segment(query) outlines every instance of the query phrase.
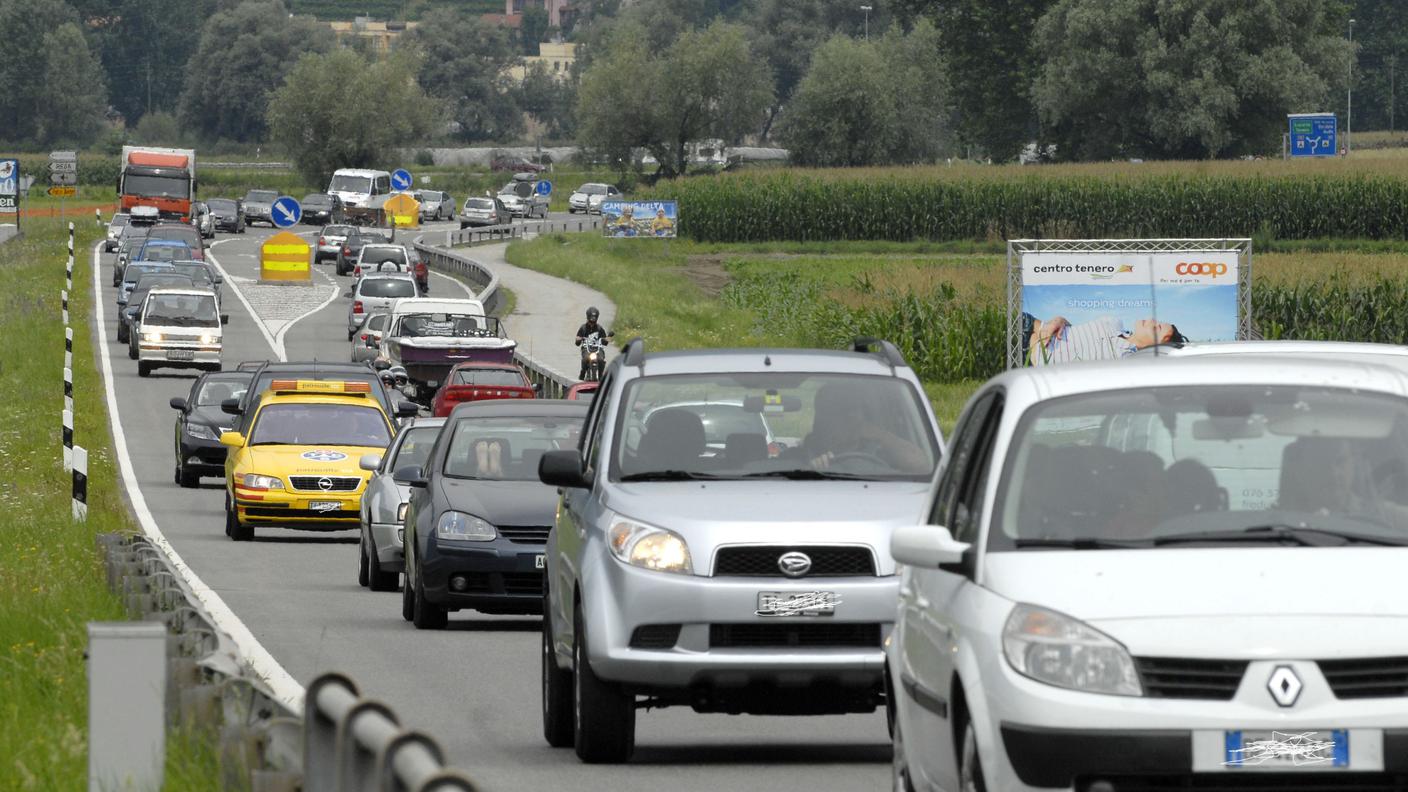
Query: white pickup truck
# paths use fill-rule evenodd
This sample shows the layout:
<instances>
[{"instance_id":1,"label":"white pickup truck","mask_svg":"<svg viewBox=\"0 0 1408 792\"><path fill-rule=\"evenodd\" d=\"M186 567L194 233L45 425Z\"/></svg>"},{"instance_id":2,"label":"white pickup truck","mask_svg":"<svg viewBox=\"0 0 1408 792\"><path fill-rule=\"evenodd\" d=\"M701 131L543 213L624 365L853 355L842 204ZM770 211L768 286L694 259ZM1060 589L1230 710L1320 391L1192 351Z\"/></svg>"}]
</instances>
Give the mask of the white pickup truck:
<instances>
[{"instance_id":1,"label":"white pickup truck","mask_svg":"<svg viewBox=\"0 0 1408 792\"><path fill-rule=\"evenodd\" d=\"M147 377L153 369L160 367L179 368L193 368L217 371L221 369L223 325L228 322L228 315L219 313L219 305L214 293L207 289L175 288L157 288L149 292L142 306L130 340L135 345L139 377Z\"/></svg>"}]
</instances>

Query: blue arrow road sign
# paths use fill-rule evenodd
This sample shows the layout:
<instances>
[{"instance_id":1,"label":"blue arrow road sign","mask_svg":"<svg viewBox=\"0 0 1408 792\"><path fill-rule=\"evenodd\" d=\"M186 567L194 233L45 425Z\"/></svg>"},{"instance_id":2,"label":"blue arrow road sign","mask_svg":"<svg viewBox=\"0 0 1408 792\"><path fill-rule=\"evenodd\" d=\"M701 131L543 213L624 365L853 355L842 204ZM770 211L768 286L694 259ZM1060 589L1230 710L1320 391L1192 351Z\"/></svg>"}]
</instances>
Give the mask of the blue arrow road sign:
<instances>
[{"instance_id":1,"label":"blue arrow road sign","mask_svg":"<svg viewBox=\"0 0 1408 792\"><path fill-rule=\"evenodd\" d=\"M1338 152L1337 141L1337 117L1332 114L1293 114L1288 116L1289 132L1289 153L1291 157L1335 156Z\"/></svg>"},{"instance_id":2,"label":"blue arrow road sign","mask_svg":"<svg viewBox=\"0 0 1408 792\"><path fill-rule=\"evenodd\" d=\"M413 182L412 176L410 172L404 169L398 169L391 174L391 185L394 190L407 190L412 186Z\"/></svg>"},{"instance_id":3,"label":"blue arrow road sign","mask_svg":"<svg viewBox=\"0 0 1408 792\"><path fill-rule=\"evenodd\" d=\"M274 225L280 228L288 228L298 223L301 218L301 206L297 200L288 196L281 196L273 202L271 209L271 218Z\"/></svg>"},{"instance_id":4,"label":"blue arrow road sign","mask_svg":"<svg viewBox=\"0 0 1408 792\"><path fill-rule=\"evenodd\" d=\"M540 180L537 184L536 191L538 195L543 196L550 195L552 190L552 183L547 180Z\"/></svg>"}]
</instances>

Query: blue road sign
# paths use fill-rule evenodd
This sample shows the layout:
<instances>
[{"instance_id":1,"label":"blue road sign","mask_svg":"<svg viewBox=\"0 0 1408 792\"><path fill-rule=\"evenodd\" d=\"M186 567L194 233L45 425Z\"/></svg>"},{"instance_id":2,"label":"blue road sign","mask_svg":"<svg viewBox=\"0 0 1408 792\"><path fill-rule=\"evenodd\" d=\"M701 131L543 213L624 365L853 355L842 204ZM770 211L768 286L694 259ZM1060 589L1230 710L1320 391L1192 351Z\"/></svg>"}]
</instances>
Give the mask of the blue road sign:
<instances>
[{"instance_id":1,"label":"blue road sign","mask_svg":"<svg viewBox=\"0 0 1408 792\"><path fill-rule=\"evenodd\" d=\"M1289 153L1291 157L1305 157L1334 156L1338 153L1337 136L1337 117L1332 114L1293 114L1288 116L1289 132Z\"/></svg>"},{"instance_id":2,"label":"blue road sign","mask_svg":"<svg viewBox=\"0 0 1408 792\"><path fill-rule=\"evenodd\" d=\"M550 195L552 190L552 183L547 180L541 180L537 182L536 191L538 195L543 196Z\"/></svg>"},{"instance_id":3,"label":"blue road sign","mask_svg":"<svg viewBox=\"0 0 1408 792\"><path fill-rule=\"evenodd\" d=\"M288 228L298 223L301 219L301 206L297 200L289 196L281 196L273 202L271 209L271 218L274 225L280 228Z\"/></svg>"},{"instance_id":4,"label":"blue road sign","mask_svg":"<svg viewBox=\"0 0 1408 792\"><path fill-rule=\"evenodd\" d=\"M20 176L19 163L17 159L0 159L0 213L7 214L17 213L17 199L19 191L19 180Z\"/></svg>"},{"instance_id":5,"label":"blue road sign","mask_svg":"<svg viewBox=\"0 0 1408 792\"><path fill-rule=\"evenodd\" d=\"M405 190L410 189L413 183L412 173L404 169L398 169L391 174L391 185L394 190Z\"/></svg>"}]
</instances>

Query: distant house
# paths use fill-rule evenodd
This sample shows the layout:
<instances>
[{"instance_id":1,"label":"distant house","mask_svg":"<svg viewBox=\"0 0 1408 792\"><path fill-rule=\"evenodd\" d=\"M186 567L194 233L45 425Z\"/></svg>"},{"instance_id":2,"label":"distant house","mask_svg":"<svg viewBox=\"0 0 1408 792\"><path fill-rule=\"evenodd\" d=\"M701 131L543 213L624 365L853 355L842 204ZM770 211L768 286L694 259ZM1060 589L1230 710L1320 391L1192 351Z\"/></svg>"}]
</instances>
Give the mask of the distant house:
<instances>
[{"instance_id":1,"label":"distant house","mask_svg":"<svg viewBox=\"0 0 1408 792\"><path fill-rule=\"evenodd\" d=\"M545 64L549 73L559 80L567 80L576 59L576 44L563 42L542 42L540 46L540 54L536 56L524 56L518 65L509 68L507 74L516 82L521 83L532 64L537 63Z\"/></svg>"},{"instance_id":2,"label":"distant house","mask_svg":"<svg viewBox=\"0 0 1408 792\"><path fill-rule=\"evenodd\" d=\"M391 50L396 40L407 30L416 27L417 22L385 21L377 21L365 16L360 16L351 21L333 21L328 23L339 43L346 45L355 39L369 43L371 50L379 55L385 55Z\"/></svg>"},{"instance_id":3,"label":"distant house","mask_svg":"<svg viewBox=\"0 0 1408 792\"><path fill-rule=\"evenodd\" d=\"M521 24L521 15L525 7L532 7L545 8L548 15L549 25L561 29L563 26L564 16L569 16L572 12L571 3L567 0L505 0L505 8L504 17L518 17ZM518 23L511 26L517 27Z\"/></svg>"}]
</instances>

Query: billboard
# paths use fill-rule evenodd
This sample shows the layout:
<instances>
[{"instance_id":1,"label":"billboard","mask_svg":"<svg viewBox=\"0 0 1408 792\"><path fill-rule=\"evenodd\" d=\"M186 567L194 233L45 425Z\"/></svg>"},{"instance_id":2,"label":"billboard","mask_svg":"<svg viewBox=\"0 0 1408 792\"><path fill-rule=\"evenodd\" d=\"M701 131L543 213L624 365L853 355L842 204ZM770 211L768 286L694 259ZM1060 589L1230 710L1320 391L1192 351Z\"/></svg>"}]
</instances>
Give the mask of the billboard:
<instances>
[{"instance_id":1,"label":"billboard","mask_svg":"<svg viewBox=\"0 0 1408 792\"><path fill-rule=\"evenodd\" d=\"M17 203L19 191L19 164L17 159L0 159L0 216L9 215L17 215L18 210Z\"/></svg>"},{"instance_id":2,"label":"billboard","mask_svg":"<svg viewBox=\"0 0 1408 792\"><path fill-rule=\"evenodd\" d=\"M1315 114L1296 114L1288 115L1288 125L1289 139L1288 152L1291 157L1303 157L1334 156L1337 152L1337 119L1334 114L1324 113Z\"/></svg>"},{"instance_id":3,"label":"billboard","mask_svg":"<svg viewBox=\"0 0 1408 792\"><path fill-rule=\"evenodd\" d=\"M1249 261L1243 261L1243 249L1189 250L1108 250L1097 242L1057 249L1019 249L1012 264L1013 298L1009 305L1008 366L1036 366L1082 361L1119 359L1156 345L1236 340L1245 337L1245 285L1249 280Z\"/></svg>"},{"instance_id":4,"label":"billboard","mask_svg":"<svg viewBox=\"0 0 1408 792\"><path fill-rule=\"evenodd\" d=\"M610 237L642 237L675 238L678 218L676 201L628 201L613 200L600 202L604 235Z\"/></svg>"}]
</instances>

